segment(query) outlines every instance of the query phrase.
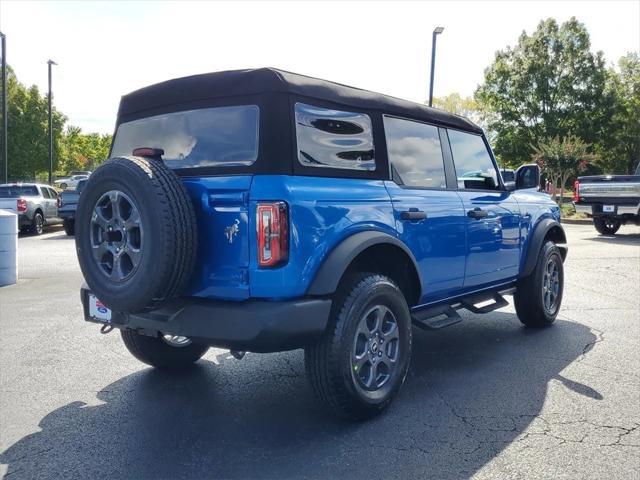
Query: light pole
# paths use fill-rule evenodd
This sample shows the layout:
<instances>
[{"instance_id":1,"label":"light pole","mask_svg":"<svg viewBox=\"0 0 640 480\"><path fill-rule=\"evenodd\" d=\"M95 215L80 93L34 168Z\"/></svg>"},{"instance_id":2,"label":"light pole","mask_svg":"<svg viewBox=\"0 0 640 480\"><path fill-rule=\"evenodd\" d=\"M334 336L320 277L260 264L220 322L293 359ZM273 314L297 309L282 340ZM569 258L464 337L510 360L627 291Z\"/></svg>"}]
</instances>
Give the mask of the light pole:
<instances>
[{"instance_id":1,"label":"light pole","mask_svg":"<svg viewBox=\"0 0 640 480\"><path fill-rule=\"evenodd\" d=\"M442 33L445 27L436 27L433 32L432 37L432 43L431 66L430 84L429 95L429 102L428 104L431 108L433 101L433 97L434 75L435 63L436 47L436 43L437 35Z\"/></svg>"},{"instance_id":2,"label":"light pole","mask_svg":"<svg viewBox=\"0 0 640 480\"><path fill-rule=\"evenodd\" d=\"M3 164L4 166L2 171L3 175L2 179L0 183L8 183L8 114L7 97L8 99L7 88L7 74L6 51L6 36L0 31L0 43L2 56L1 61L1 73L2 95L2 152Z\"/></svg>"},{"instance_id":3,"label":"light pole","mask_svg":"<svg viewBox=\"0 0 640 480\"><path fill-rule=\"evenodd\" d=\"M48 118L49 140L49 169L48 182L51 186L52 182L53 158L53 151L52 108L52 65L58 65L53 61L49 59L47 63L48 65Z\"/></svg>"}]
</instances>

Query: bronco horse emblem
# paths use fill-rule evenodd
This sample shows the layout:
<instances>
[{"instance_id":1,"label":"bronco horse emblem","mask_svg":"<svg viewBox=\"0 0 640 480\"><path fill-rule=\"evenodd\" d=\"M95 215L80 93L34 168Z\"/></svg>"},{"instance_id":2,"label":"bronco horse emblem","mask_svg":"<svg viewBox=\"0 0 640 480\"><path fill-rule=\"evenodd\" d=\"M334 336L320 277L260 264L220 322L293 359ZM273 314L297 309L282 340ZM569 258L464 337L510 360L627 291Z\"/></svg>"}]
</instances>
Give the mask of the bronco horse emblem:
<instances>
[{"instance_id":1,"label":"bronco horse emblem","mask_svg":"<svg viewBox=\"0 0 640 480\"><path fill-rule=\"evenodd\" d=\"M234 223L230 226L225 227L224 232L230 245L231 244L233 243L233 238L238 234L239 230L239 226L240 222L237 218Z\"/></svg>"}]
</instances>

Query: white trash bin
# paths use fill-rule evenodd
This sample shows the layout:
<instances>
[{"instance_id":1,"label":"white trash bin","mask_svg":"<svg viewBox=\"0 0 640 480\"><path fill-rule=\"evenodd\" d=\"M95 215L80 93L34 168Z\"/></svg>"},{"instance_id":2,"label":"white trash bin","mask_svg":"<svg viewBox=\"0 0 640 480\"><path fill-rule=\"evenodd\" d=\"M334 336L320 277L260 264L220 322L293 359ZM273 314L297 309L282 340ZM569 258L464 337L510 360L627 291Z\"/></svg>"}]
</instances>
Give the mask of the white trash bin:
<instances>
[{"instance_id":1,"label":"white trash bin","mask_svg":"<svg viewBox=\"0 0 640 480\"><path fill-rule=\"evenodd\" d=\"M17 257L18 235L18 219L15 213L5 210L0 210L0 287L17 283Z\"/></svg>"}]
</instances>

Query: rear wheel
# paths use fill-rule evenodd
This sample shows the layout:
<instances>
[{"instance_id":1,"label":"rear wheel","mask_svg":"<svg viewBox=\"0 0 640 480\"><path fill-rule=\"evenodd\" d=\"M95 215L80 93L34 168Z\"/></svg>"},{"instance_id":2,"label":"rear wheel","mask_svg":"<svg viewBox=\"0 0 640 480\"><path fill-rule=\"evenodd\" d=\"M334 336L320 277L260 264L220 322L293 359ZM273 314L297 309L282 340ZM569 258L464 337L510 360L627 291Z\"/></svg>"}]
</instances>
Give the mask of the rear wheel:
<instances>
[{"instance_id":1,"label":"rear wheel","mask_svg":"<svg viewBox=\"0 0 640 480\"><path fill-rule=\"evenodd\" d=\"M554 322L560 309L563 292L563 282L564 278L562 257L559 249L553 242L549 241L543 245L533 272L527 277L521 280L514 295L514 302L517 316L525 326L539 328L549 326Z\"/></svg>"},{"instance_id":2,"label":"rear wheel","mask_svg":"<svg viewBox=\"0 0 640 480\"><path fill-rule=\"evenodd\" d=\"M409 366L411 351L411 326L409 309L403 295L397 286L387 277L375 274L359 274L342 283L333 304L330 321L326 331L317 343L307 348L305 352L305 363L306 371L316 395L338 415L350 419L366 419L376 416L386 409L402 386Z\"/></svg>"},{"instance_id":3,"label":"rear wheel","mask_svg":"<svg viewBox=\"0 0 640 480\"><path fill-rule=\"evenodd\" d=\"M40 212L36 212L33 219L31 227L31 233L32 233L36 235L40 235L43 233L44 227L44 219L41 213Z\"/></svg>"},{"instance_id":4,"label":"rear wheel","mask_svg":"<svg viewBox=\"0 0 640 480\"><path fill-rule=\"evenodd\" d=\"M621 225L620 221L610 217L595 217L594 220L594 225L596 229L600 234L605 235L614 235L619 229Z\"/></svg>"},{"instance_id":5,"label":"rear wheel","mask_svg":"<svg viewBox=\"0 0 640 480\"><path fill-rule=\"evenodd\" d=\"M61 183L60 185L60 189L62 190L66 190L67 186L67 184L65 183Z\"/></svg>"},{"instance_id":6,"label":"rear wheel","mask_svg":"<svg viewBox=\"0 0 640 480\"><path fill-rule=\"evenodd\" d=\"M153 337L142 335L132 330L121 330L121 336L126 347L133 356L142 362L157 368L166 369L176 369L185 368L197 361L206 353L209 347L205 345L195 344L185 337L169 335L161 335L157 337Z\"/></svg>"},{"instance_id":7,"label":"rear wheel","mask_svg":"<svg viewBox=\"0 0 640 480\"><path fill-rule=\"evenodd\" d=\"M63 224L63 225L66 235L71 236L75 235L74 234L75 226L75 222L72 220L65 220Z\"/></svg>"}]
</instances>

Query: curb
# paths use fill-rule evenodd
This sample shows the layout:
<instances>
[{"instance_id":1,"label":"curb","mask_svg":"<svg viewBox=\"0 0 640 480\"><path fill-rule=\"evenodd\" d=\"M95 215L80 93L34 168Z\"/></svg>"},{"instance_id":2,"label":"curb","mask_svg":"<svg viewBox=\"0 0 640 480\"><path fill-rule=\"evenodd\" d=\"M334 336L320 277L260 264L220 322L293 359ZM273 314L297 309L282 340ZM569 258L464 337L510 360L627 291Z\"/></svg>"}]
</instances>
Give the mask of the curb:
<instances>
[{"instance_id":1,"label":"curb","mask_svg":"<svg viewBox=\"0 0 640 480\"><path fill-rule=\"evenodd\" d=\"M590 225L593 223L592 219L578 219L562 218L560 222L564 224L585 225Z\"/></svg>"}]
</instances>

